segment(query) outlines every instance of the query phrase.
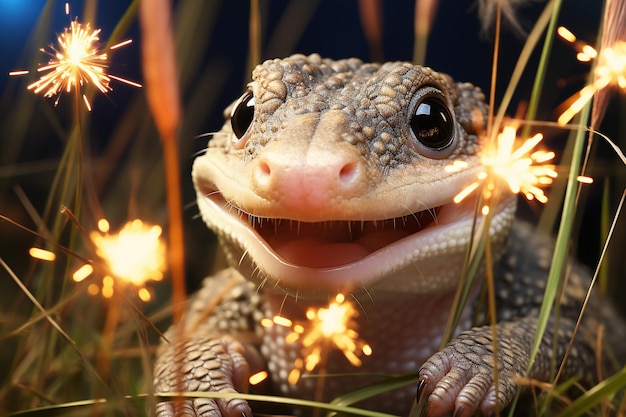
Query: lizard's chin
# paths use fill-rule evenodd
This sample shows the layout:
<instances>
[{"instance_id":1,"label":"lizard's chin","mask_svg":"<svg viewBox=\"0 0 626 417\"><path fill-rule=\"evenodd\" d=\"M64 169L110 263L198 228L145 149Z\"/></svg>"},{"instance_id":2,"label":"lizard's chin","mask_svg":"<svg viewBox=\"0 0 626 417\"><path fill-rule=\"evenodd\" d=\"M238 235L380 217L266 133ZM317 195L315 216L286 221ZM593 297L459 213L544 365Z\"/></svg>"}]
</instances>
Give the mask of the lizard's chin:
<instances>
[{"instance_id":1,"label":"lizard's chin","mask_svg":"<svg viewBox=\"0 0 626 417\"><path fill-rule=\"evenodd\" d=\"M449 204L392 219L369 221L331 221L311 223L253 216L228 203L219 192L198 195L198 202L203 219L220 237L231 260L241 272L264 283L268 282L290 293L332 293L370 288L396 292L429 292L452 288L458 279L475 216L475 200L468 199L460 204ZM492 242L501 243L514 216L515 200L509 197L497 207L491 225Z\"/></svg>"}]
</instances>

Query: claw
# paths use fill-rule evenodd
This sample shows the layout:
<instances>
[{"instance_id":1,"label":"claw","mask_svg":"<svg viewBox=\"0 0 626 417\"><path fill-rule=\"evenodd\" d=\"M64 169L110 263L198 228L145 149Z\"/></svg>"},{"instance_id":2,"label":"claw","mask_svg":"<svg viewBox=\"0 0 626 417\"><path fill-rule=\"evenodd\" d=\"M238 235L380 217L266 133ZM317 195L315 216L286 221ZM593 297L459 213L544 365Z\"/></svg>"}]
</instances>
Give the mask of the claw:
<instances>
[{"instance_id":1,"label":"claw","mask_svg":"<svg viewBox=\"0 0 626 417\"><path fill-rule=\"evenodd\" d=\"M418 403L422 401L424 393L424 389L426 385L426 381L427 380L423 379L419 381L417 385L416 395L416 399Z\"/></svg>"},{"instance_id":2,"label":"claw","mask_svg":"<svg viewBox=\"0 0 626 417\"><path fill-rule=\"evenodd\" d=\"M425 386L425 382L424 380L420 380L417 385L416 395L416 399L418 402L421 398L421 396L424 386Z\"/></svg>"},{"instance_id":3,"label":"claw","mask_svg":"<svg viewBox=\"0 0 626 417\"><path fill-rule=\"evenodd\" d=\"M411 417L421 417L425 416L426 407L427 403L427 397L426 393L424 389L428 382L424 379L420 379L417 384L416 395L416 402L414 408L415 412L411 414Z\"/></svg>"}]
</instances>

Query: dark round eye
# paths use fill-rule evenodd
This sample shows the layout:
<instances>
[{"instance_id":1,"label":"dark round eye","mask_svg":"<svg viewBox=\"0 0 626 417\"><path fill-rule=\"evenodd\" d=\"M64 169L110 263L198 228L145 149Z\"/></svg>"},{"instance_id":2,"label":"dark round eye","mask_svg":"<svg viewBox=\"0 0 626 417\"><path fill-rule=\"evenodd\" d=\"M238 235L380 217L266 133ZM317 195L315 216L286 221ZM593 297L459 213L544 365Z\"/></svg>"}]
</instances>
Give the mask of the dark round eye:
<instances>
[{"instance_id":1,"label":"dark round eye","mask_svg":"<svg viewBox=\"0 0 626 417\"><path fill-rule=\"evenodd\" d=\"M425 95L418 100L414 108L415 109L410 119L410 127L417 140L423 145L429 149L434 150L441 150L446 148L452 144L454 137L454 128L452 116L443 98L435 95Z\"/></svg>"},{"instance_id":2,"label":"dark round eye","mask_svg":"<svg viewBox=\"0 0 626 417\"><path fill-rule=\"evenodd\" d=\"M254 115L254 110L255 102L253 94L251 90L247 90L240 98L233 108L230 116L232 130L237 139L241 139L247 131L252 123Z\"/></svg>"}]
</instances>

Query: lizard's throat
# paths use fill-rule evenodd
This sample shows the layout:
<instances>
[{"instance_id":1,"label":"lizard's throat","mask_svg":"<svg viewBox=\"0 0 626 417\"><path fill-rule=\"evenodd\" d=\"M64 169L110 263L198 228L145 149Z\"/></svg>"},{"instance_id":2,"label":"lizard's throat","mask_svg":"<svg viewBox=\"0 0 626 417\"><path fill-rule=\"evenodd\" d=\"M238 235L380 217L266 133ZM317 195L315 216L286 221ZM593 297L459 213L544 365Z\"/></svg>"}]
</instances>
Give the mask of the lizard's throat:
<instances>
[{"instance_id":1,"label":"lizard's throat","mask_svg":"<svg viewBox=\"0 0 626 417\"><path fill-rule=\"evenodd\" d=\"M312 223L255 217L226 202L219 192L203 193L198 190L198 204L204 221L219 235L232 263L245 275L264 283L272 283L288 292L307 293L330 293L371 288L395 291L423 293L453 288L460 274L466 247L470 239L474 215L475 202L469 199L461 204L449 204L409 215L385 220L369 221L331 221ZM515 211L514 199L509 199L500 204L492 221L492 243L501 244Z\"/></svg>"}]
</instances>

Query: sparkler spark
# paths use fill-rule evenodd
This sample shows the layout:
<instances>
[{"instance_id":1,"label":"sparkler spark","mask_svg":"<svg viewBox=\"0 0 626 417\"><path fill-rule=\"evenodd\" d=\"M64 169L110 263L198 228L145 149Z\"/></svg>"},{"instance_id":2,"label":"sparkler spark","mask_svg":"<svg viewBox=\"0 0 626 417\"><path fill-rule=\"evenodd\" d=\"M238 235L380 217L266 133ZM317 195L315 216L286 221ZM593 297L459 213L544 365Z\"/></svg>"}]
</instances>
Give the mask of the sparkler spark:
<instances>
[{"instance_id":1,"label":"sparkler spark","mask_svg":"<svg viewBox=\"0 0 626 417\"><path fill-rule=\"evenodd\" d=\"M482 210L483 214L487 214L489 210L489 202L497 181L503 180L513 193L523 193L528 200L535 199L543 203L547 202L547 198L544 192L540 187L551 184L557 175L554 165L545 163L555 158L554 152L537 150L530 153L539 143L543 138L542 134L537 134L524 142L515 150L514 146L516 141L516 127L508 124L497 137L497 145L495 149L488 147L481 158L483 169L477 173L476 181L467 186L455 196L454 202L459 203L482 185L483 197L486 203ZM468 166L462 161L455 161L445 168L447 172L459 172Z\"/></svg>"},{"instance_id":2,"label":"sparkler spark","mask_svg":"<svg viewBox=\"0 0 626 417\"><path fill-rule=\"evenodd\" d=\"M50 45L50 51L42 47L41 51L52 57L47 64L42 64L37 71L43 74L39 80L31 84L27 88L37 94L42 93L46 98L56 97L54 105L58 105L62 92L71 93L73 88L79 95L81 89L91 82L99 91L105 94L112 90L110 84L111 80L116 80L135 87L141 87L141 84L116 76L107 73L108 63L108 54L99 48L99 39L100 29L92 29L88 23L83 26L76 17L57 39L58 46ZM126 40L108 48L113 50L129 44L133 40ZM16 70L8 74L15 76L29 74L28 70ZM88 110L91 111L91 105L85 94L81 94ZM66 14L70 13L66 3Z\"/></svg>"},{"instance_id":3,"label":"sparkler spark","mask_svg":"<svg viewBox=\"0 0 626 417\"><path fill-rule=\"evenodd\" d=\"M90 264L84 264L79 268L75 271L72 277L75 282L81 282L92 274L94 270L93 266Z\"/></svg>"},{"instance_id":4,"label":"sparkler spark","mask_svg":"<svg viewBox=\"0 0 626 417\"><path fill-rule=\"evenodd\" d=\"M106 264L107 275L102 279L102 295L106 298L110 298L113 294L114 285L118 282L129 283L137 287L139 296L143 301L147 301L151 298L150 293L144 286L148 280L160 281L163 277L165 250L164 245L159 238L163 230L158 226L150 226L137 219L127 223L117 234L108 234L109 226L107 221L103 219L98 222L99 231L90 232L90 238L96 246L96 253ZM76 271L73 276L74 281L79 282L88 277L94 270L93 265L85 264ZM99 290L97 284L91 284L88 290L91 294L97 294Z\"/></svg>"},{"instance_id":5,"label":"sparkler spark","mask_svg":"<svg viewBox=\"0 0 626 417\"><path fill-rule=\"evenodd\" d=\"M559 27L557 31L560 36L565 40L575 45L579 51L577 55L577 59L582 62L588 62L594 59L597 59L596 67L594 73L594 81L590 84L584 87L572 97L573 101L570 105L558 118L558 123L563 125L569 122L591 99L596 92L605 88L610 85L614 85L626 91L626 42L622 41L615 42L612 46L601 49L599 52L592 46L577 40L574 34L564 27Z\"/></svg>"},{"instance_id":6,"label":"sparkler spark","mask_svg":"<svg viewBox=\"0 0 626 417\"><path fill-rule=\"evenodd\" d=\"M267 379L269 375L267 371L261 371L254 374L249 377L249 381L250 385L257 385Z\"/></svg>"},{"instance_id":7,"label":"sparkler spark","mask_svg":"<svg viewBox=\"0 0 626 417\"><path fill-rule=\"evenodd\" d=\"M29 253L31 257L42 260L47 261L53 261L57 258L55 253L48 250L43 249L35 247L33 247L29 249Z\"/></svg>"},{"instance_id":8,"label":"sparkler spark","mask_svg":"<svg viewBox=\"0 0 626 417\"><path fill-rule=\"evenodd\" d=\"M288 382L293 384L298 381L303 371L311 372L322 362L330 345L340 350L348 361L355 366L360 366L362 362L359 355L369 356L373 353L371 347L366 343L358 338L358 333L355 329L358 312L351 303L346 302L344 295L338 294L333 302L326 308L309 308L305 314L309 322L301 323L293 323L290 319L280 316L263 320L262 325L268 327L275 325L291 328L292 332L285 337L285 342L289 344L299 341L302 346L302 359L297 359L294 364L294 368L288 376Z\"/></svg>"}]
</instances>

